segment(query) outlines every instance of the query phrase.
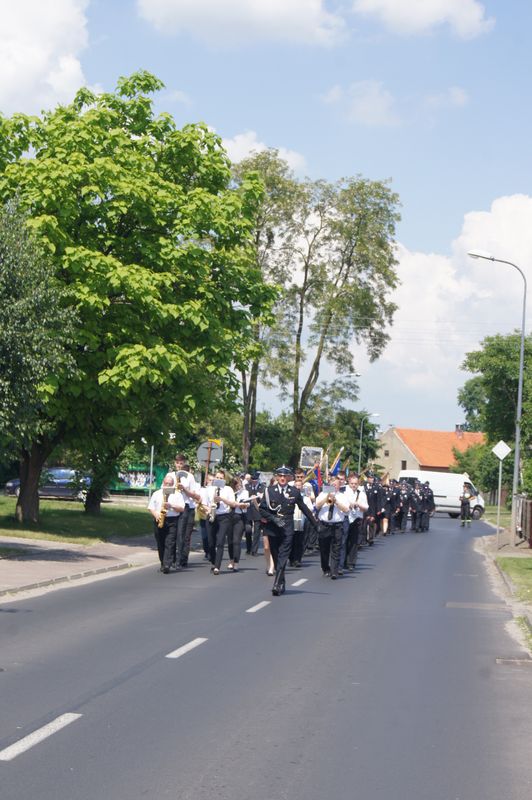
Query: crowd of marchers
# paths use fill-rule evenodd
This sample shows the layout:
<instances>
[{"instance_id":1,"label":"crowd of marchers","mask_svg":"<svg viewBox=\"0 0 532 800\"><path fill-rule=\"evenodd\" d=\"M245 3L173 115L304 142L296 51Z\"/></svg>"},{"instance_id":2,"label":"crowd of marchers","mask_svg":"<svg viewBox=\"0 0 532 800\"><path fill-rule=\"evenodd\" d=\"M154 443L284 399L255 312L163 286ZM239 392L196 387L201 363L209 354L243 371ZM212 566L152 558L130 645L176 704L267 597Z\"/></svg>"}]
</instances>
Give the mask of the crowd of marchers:
<instances>
[{"instance_id":1,"label":"crowd of marchers","mask_svg":"<svg viewBox=\"0 0 532 800\"><path fill-rule=\"evenodd\" d=\"M199 522L205 560L209 562L212 575L220 575L226 548L228 559L225 569L238 572L243 544L247 555L258 557L261 541L266 573L274 578L272 592L276 596L285 591L285 571L287 567L300 568L304 554L318 551L323 575L335 581L347 571L354 571L360 547L373 545L375 537L405 533L409 519L412 532L428 531L431 517L435 510L434 496L429 484L382 481L370 470L362 476L340 470L321 486L312 474L302 468L278 467L266 485L257 471L229 478L223 470L206 474L202 485L197 482L184 456L177 454L174 469L164 477L161 488L152 495L148 507L152 515L161 573L187 568L194 525Z\"/></svg>"}]
</instances>

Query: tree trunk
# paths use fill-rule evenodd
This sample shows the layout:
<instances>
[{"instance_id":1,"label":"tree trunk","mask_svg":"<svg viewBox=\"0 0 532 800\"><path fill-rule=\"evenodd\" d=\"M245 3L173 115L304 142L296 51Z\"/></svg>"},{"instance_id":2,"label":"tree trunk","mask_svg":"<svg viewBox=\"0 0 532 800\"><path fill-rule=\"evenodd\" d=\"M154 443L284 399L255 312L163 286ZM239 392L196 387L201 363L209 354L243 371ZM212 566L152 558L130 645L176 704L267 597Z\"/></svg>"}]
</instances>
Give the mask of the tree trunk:
<instances>
[{"instance_id":1,"label":"tree trunk","mask_svg":"<svg viewBox=\"0 0 532 800\"><path fill-rule=\"evenodd\" d=\"M259 364L256 360L252 365L248 383L247 376L243 371L242 376L243 408L243 429L242 452L242 464L244 472L248 470L251 450L255 442L256 420L257 387L258 383Z\"/></svg>"},{"instance_id":2,"label":"tree trunk","mask_svg":"<svg viewBox=\"0 0 532 800\"><path fill-rule=\"evenodd\" d=\"M92 478L91 482L84 505L85 513L92 515L98 515L101 511L101 504L103 496L113 476L117 461L126 443L122 443L104 456L96 454L90 460L92 468Z\"/></svg>"},{"instance_id":3,"label":"tree trunk","mask_svg":"<svg viewBox=\"0 0 532 800\"><path fill-rule=\"evenodd\" d=\"M37 523L39 519L39 498L38 489L43 466L55 443L54 442L33 443L30 450L23 450L20 460L20 491L17 501L15 515L18 522L23 523Z\"/></svg>"},{"instance_id":4,"label":"tree trunk","mask_svg":"<svg viewBox=\"0 0 532 800\"><path fill-rule=\"evenodd\" d=\"M93 515L98 515L101 511L101 504L103 493L101 489L97 490L92 482L91 485L88 491L84 506L85 513Z\"/></svg>"}]
</instances>

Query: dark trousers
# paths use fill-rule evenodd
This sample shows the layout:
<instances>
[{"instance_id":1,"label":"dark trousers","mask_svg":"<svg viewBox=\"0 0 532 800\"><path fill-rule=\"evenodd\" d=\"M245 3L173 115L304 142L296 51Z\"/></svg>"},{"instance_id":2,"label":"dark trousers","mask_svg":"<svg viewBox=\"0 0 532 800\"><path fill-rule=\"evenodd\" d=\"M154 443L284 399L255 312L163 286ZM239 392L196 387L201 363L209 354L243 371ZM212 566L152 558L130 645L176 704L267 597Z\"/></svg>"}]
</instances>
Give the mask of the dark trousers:
<instances>
[{"instance_id":1,"label":"dark trousers","mask_svg":"<svg viewBox=\"0 0 532 800\"><path fill-rule=\"evenodd\" d=\"M195 509L186 506L180 517L182 521L178 527L178 538L176 550L176 563L182 567L187 567L190 549L192 533L195 520Z\"/></svg>"},{"instance_id":2,"label":"dark trousers","mask_svg":"<svg viewBox=\"0 0 532 800\"><path fill-rule=\"evenodd\" d=\"M346 557L347 541L349 529L349 520L347 514L343 521L342 536L340 553L339 558L339 567L343 568L346 562Z\"/></svg>"},{"instance_id":3,"label":"dark trousers","mask_svg":"<svg viewBox=\"0 0 532 800\"><path fill-rule=\"evenodd\" d=\"M408 515L408 509L402 508L398 514L398 520L397 522L398 528L402 532L406 531Z\"/></svg>"},{"instance_id":4,"label":"dark trousers","mask_svg":"<svg viewBox=\"0 0 532 800\"><path fill-rule=\"evenodd\" d=\"M419 517L420 522L419 526L421 531L428 531L429 527L430 515L428 511L421 511Z\"/></svg>"},{"instance_id":5,"label":"dark trousers","mask_svg":"<svg viewBox=\"0 0 532 800\"><path fill-rule=\"evenodd\" d=\"M294 530L291 550L289 556L289 561L291 565L296 564L300 564L303 557L304 549L304 528L300 530Z\"/></svg>"},{"instance_id":6,"label":"dark trousers","mask_svg":"<svg viewBox=\"0 0 532 800\"><path fill-rule=\"evenodd\" d=\"M159 528L155 523L154 530L158 551L160 561L163 568L170 568L175 558L175 550L179 516L173 517L166 517L163 527Z\"/></svg>"},{"instance_id":7,"label":"dark trousers","mask_svg":"<svg viewBox=\"0 0 532 800\"><path fill-rule=\"evenodd\" d=\"M245 516L236 512L232 515L233 517L232 525L228 531L228 551L229 559L236 564L238 564L240 560L241 550L241 543L245 528Z\"/></svg>"},{"instance_id":8,"label":"dark trousers","mask_svg":"<svg viewBox=\"0 0 532 800\"><path fill-rule=\"evenodd\" d=\"M228 513L217 515L213 523L207 522L207 527L209 543L209 560L214 567L220 569L221 564L223 557L225 541L232 525L232 514Z\"/></svg>"},{"instance_id":9,"label":"dark trousers","mask_svg":"<svg viewBox=\"0 0 532 800\"><path fill-rule=\"evenodd\" d=\"M208 557L209 553L209 549L207 529L207 524L205 519L201 519L199 523L203 549L206 556Z\"/></svg>"},{"instance_id":10,"label":"dark trousers","mask_svg":"<svg viewBox=\"0 0 532 800\"><path fill-rule=\"evenodd\" d=\"M305 550L315 550L318 546L318 531L317 526L311 525L307 519L305 519L304 526L304 531L305 535L304 540L304 544Z\"/></svg>"},{"instance_id":11,"label":"dark trousers","mask_svg":"<svg viewBox=\"0 0 532 800\"><path fill-rule=\"evenodd\" d=\"M351 568L355 566L358 554L359 543L360 538L362 535L362 517L359 517L349 524L346 546L345 563L346 568Z\"/></svg>"},{"instance_id":12,"label":"dark trousers","mask_svg":"<svg viewBox=\"0 0 532 800\"><path fill-rule=\"evenodd\" d=\"M251 537L251 553L256 556L258 553L261 531L261 525L260 520L253 520L249 523L251 527L250 529Z\"/></svg>"},{"instance_id":13,"label":"dark trousers","mask_svg":"<svg viewBox=\"0 0 532 800\"><path fill-rule=\"evenodd\" d=\"M462 521L471 521L471 510L469 501L461 501L461 513L460 517Z\"/></svg>"},{"instance_id":14,"label":"dark trousers","mask_svg":"<svg viewBox=\"0 0 532 800\"><path fill-rule=\"evenodd\" d=\"M269 541L271 554L273 559L276 572L276 583L278 574L284 580L284 572L291 550L294 532L293 523L293 518L284 518L285 526L282 530L273 524L270 524L265 527L264 532L268 537Z\"/></svg>"},{"instance_id":15,"label":"dark trousers","mask_svg":"<svg viewBox=\"0 0 532 800\"><path fill-rule=\"evenodd\" d=\"M343 526L343 522L333 523L328 523L320 522L318 532L318 537L322 570L326 572L330 570L333 575L338 575L339 562L342 540Z\"/></svg>"}]
</instances>

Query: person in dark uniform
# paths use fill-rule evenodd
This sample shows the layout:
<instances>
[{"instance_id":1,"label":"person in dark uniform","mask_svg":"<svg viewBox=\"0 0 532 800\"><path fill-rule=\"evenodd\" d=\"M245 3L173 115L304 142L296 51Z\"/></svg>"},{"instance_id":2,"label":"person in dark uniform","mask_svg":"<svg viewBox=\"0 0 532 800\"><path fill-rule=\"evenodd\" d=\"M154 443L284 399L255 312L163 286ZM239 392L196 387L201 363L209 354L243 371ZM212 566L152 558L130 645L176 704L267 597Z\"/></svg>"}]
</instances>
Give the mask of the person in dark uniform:
<instances>
[{"instance_id":1,"label":"person in dark uniform","mask_svg":"<svg viewBox=\"0 0 532 800\"><path fill-rule=\"evenodd\" d=\"M472 494L470 486L467 482L464 482L462 493L460 497L461 508L460 517L462 527L471 525L471 506L470 502L472 498Z\"/></svg>"},{"instance_id":2,"label":"person in dark uniform","mask_svg":"<svg viewBox=\"0 0 532 800\"><path fill-rule=\"evenodd\" d=\"M268 537L275 568L275 578L272 590L273 596L279 596L285 592L285 570L291 549L294 532L294 509L296 505L300 508L303 514L314 527L317 521L306 505L299 489L294 486L288 485L293 474L291 469L283 465L274 471L278 483L265 489L259 506L264 532Z\"/></svg>"},{"instance_id":3,"label":"person in dark uniform","mask_svg":"<svg viewBox=\"0 0 532 800\"><path fill-rule=\"evenodd\" d=\"M421 528L421 509L422 503L420 482L416 479L410 498L411 524L411 532L420 532Z\"/></svg>"},{"instance_id":4,"label":"person in dark uniform","mask_svg":"<svg viewBox=\"0 0 532 800\"><path fill-rule=\"evenodd\" d=\"M421 532L429 530L430 518L433 514L435 510L435 505L434 496L428 481L423 484L421 491L420 516L420 528Z\"/></svg>"},{"instance_id":5,"label":"person in dark uniform","mask_svg":"<svg viewBox=\"0 0 532 800\"><path fill-rule=\"evenodd\" d=\"M406 531L409 509L410 511L410 496L411 492L407 482L403 481L400 488L399 497L399 501L397 513L397 526L402 534Z\"/></svg>"},{"instance_id":6,"label":"person in dark uniform","mask_svg":"<svg viewBox=\"0 0 532 800\"><path fill-rule=\"evenodd\" d=\"M372 546L374 542L374 537L377 531L379 516L384 511L382 493L382 489L376 480L375 475L371 470L366 473L366 480L364 488L368 504L368 509L364 516L364 521L365 537L369 546Z\"/></svg>"},{"instance_id":7,"label":"person in dark uniform","mask_svg":"<svg viewBox=\"0 0 532 800\"><path fill-rule=\"evenodd\" d=\"M251 474L251 478L245 485L249 494L250 504L246 516L246 545L247 554L254 556L258 555L260 539L260 522L259 503L265 488L265 484L260 481L260 473L256 471Z\"/></svg>"},{"instance_id":8,"label":"person in dark uniform","mask_svg":"<svg viewBox=\"0 0 532 800\"><path fill-rule=\"evenodd\" d=\"M391 514L389 524L389 532L394 535L397 528L399 506L400 500L400 487L399 482L395 479L391 479L390 483L391 487Z\"/></svg>"}]
</instances>

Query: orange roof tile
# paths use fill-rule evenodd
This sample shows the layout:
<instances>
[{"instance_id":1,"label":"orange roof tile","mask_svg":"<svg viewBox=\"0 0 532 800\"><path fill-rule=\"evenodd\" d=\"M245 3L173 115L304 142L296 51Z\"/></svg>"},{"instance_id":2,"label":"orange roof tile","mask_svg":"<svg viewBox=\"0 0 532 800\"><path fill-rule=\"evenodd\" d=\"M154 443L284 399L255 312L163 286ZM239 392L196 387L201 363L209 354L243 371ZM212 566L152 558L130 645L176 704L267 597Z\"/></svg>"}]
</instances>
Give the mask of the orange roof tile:
<instances>
[{"instance_id":1,"label":"orange roof tile","mask_svg":"<svg viewBox=\"0 0 532 800\"><path fill-rule=\"evenodd\" d=\"M395 428L395 432L416 457L422 467L429 467L448 468L455 463L453 448L463 452L474 444L481 444L485 442L485 435L480 432L456 432L421 430L415 429Z\"/></svg>"}]
</instances>

